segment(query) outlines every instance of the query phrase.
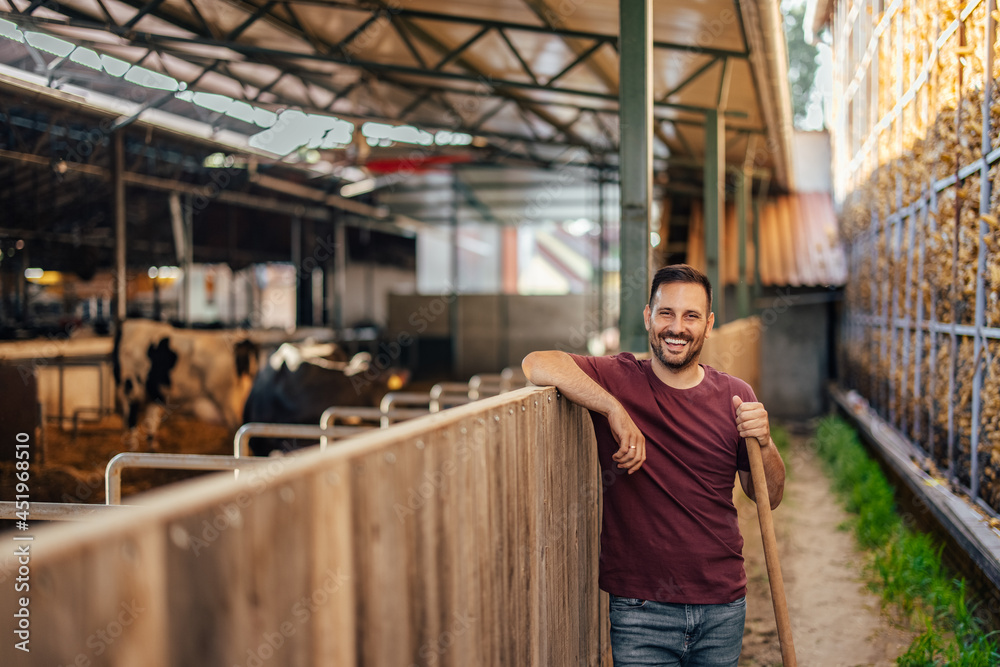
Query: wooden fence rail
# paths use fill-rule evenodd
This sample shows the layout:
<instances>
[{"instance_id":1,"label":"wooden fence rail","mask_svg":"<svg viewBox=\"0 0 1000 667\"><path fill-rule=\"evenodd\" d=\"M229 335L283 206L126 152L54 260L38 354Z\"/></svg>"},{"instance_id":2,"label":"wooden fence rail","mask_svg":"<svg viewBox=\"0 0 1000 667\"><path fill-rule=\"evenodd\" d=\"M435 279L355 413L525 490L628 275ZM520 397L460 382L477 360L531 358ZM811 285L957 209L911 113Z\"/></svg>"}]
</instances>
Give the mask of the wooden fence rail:
<instances>
[{"instance_id":1,"label":"wooden fence rail","mask_svg":"<svg viewBox=\"0 0 1000 667\"><path fill-rule=\"evenodd\" d=\"M199 479L146 495L142 510L16 533L34 540L13 542L9 532L4 550L27 545L30 591L14 593L14 576L7 576L0 602L4 665L217 666L493 666L610 665L604 596L597 589L600 479L588 413L548 388L527 388L363 435L320 452L276 459L233 480L230 475ZM28 609L29 654L14 648L22 610Z\"/></svg>"}]
</instances>

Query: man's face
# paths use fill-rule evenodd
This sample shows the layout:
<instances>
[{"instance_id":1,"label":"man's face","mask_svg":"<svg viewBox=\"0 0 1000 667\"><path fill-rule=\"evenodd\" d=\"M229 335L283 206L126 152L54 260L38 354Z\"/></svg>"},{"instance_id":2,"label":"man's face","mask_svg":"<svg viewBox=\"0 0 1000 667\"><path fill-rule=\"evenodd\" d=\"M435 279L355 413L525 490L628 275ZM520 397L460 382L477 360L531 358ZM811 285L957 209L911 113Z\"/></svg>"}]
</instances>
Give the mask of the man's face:
<instances>
[{"instance_id":1,"label":"man's face","mask_svg":"<svg viewBox=\"0 0 1000 667\"><path fill-rule=\"evenodd\" d=\"M703 345L714 323L714 314L708 312L708 298L703 285L691 283L669 283L658 286L651 305L647 305L644 313L645 323L653 353L662 364L672 371L681 371L698 362Z\"/></svg>"}]
</instances>

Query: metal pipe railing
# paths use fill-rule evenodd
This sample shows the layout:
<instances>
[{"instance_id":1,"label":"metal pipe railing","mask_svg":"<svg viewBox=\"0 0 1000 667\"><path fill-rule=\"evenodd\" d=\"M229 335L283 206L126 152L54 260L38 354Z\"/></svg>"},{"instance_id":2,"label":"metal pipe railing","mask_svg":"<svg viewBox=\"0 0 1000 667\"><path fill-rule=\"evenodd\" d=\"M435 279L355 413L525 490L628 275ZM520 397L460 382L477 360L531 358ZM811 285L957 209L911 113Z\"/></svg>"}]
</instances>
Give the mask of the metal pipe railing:
<instances>
[{"instance_id":1,"label":"metal pipe railing","mask_svg":"<svg viewBox=\"0 0 1000 667\"><path fill-rule=\"evenodd\" d=\"M455 406L465 404L471 402L468 393L468 383L444 382L433 385L429 393L429 405L431 412L438 412L448 406Z\"/></svg>"},{"instance_id":2,"label":"metal pipe railing","mask_svg":"<svg viewBox=\"0 0 1000 667\"><path fill-rule=\"evenodd\" d=\"M394 421L399 421L391 416L398 416L403 420L420 416L433 412L430 405L430 397L428 393L416 392L389 392L382 398L379 408L382 414L380 421L381 428L387 428ZM424 406L418 409L414 408L402 409L394 407L398 405L407 406Z\"/></svg>"},{"instance_id":3,"label":"metal pipe railing","mask_svg":"<svg viewBox=\"0 0 1000 667\"><path fill-rule=\"evenodd\" d=\"M478 374L471 377L468 384L468 393L470 399L477 400L488 396L497 395L504 392L504 386L505 378L500 374Z\"/></svg>"},{"instance_id":4,"label":"metal pipe railing","mask_svg":"<svg viewBox=\"0 0 1000 667\"><path fill-rule=\"evenodd\" d=\"M107 465L105 475L106 505L121 505L121 474L123 470L132 468L190 470L233 470L267 463L270 459L262 458L240 458L221 455L203 455L136 452L124 452L113 457Z\"/></svg>"},{"instance_id":5,"label":"metal pipe railing","mask_svg":"<svg viewBox=\"0 0 1000 667\"><path fill-rule=\"evenodd\" d=\"M379 408L371 407L339 406L333 406L326 409L321 415L319 425L321 429L327 430L335 425L336 419L355 418L370 422L380 423L382 413ZM324 434L320 438L320 446L321 450L325 450L328 445L328 436ZM378 426L373 426L373 428L378 428Z\"/></svg>"},{"instance_id":6,"label":"metal pipe railing","mask_svg":"<svg viewBox=\"0 0 1000 667\"><path fill-rule=\"evenodd\" d=\"M331 427L324 429L317 425L305 424L280 424L258 423L247 423L240 427L234 437L234 457L239 458L249 453L248 441L254 437L272 437L296 439L314 439L318 440L324 436L332 436L348 437L371 429L363 427L347 426Z\"/></svg>"}]
</instances>

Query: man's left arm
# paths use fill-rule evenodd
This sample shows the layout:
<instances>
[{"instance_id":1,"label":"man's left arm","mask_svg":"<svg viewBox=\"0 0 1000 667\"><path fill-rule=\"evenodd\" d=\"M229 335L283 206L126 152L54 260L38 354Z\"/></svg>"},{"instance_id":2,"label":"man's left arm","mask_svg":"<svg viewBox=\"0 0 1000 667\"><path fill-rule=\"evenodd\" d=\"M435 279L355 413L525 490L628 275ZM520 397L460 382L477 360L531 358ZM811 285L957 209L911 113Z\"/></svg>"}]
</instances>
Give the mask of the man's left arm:
<instances>
[{"instance_id":1,"label":"man's left arm","mask_svg":"<svg viewBox=\"0 0 1000 667\"><path fill-rule=\"evenodd\" d=\"M758 402L744 402L737 396L733 396L733 404L736 410L736 424L741 438L753 437L758 440L766 478L771 509L776 509L781 502L785 480L785 465L771 438L767 413L762 404ZM739 470L739 475L742 488L748 497L756 502L755 494L751 472Z\"/></svg>"}]
</instances>

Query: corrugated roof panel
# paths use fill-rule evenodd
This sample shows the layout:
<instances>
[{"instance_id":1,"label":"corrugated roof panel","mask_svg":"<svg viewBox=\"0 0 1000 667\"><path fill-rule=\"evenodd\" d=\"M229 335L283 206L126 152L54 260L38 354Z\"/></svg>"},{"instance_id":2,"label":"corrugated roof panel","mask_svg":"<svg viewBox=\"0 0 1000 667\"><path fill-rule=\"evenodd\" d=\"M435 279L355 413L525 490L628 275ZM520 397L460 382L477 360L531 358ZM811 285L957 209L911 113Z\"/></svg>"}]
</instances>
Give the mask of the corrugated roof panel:
<instances>
[{"instance_id":1,"label":"corrugated roof panel","mask_svg":"<svg viewBox=\"0 0 1000 667\"><path fill-rule=\"evenodd\" d=\"M761 282L766 285L811 286L841 286L846 282L845 255L837 230L832 198L826 193L801 193L779 197L762 207L760 234L761 242Z\"/></svg>"},{"instance_id":2,"label":"corrugated roof panel","mask_svg":"<svg viewBox=\"0 0 1000 667\"><path fill-rule=\"evenodd\" d=\"M836 227L836 222L831 197L825 193L803 193L772 198L761 207L760 248L760 272L762 284L776 286L840 286L846 282L845 257ZM735 207L731 204L727 205L722 237L723 249L723 279L726 285L736 284L739 278L738 243ZM703 221L700 202L695 202L690 218L687 262L702 271L706 268ZM747 229L746 279L751 282L754 272L754 252L752 228Z\"/></svg>"}]
</instances>

